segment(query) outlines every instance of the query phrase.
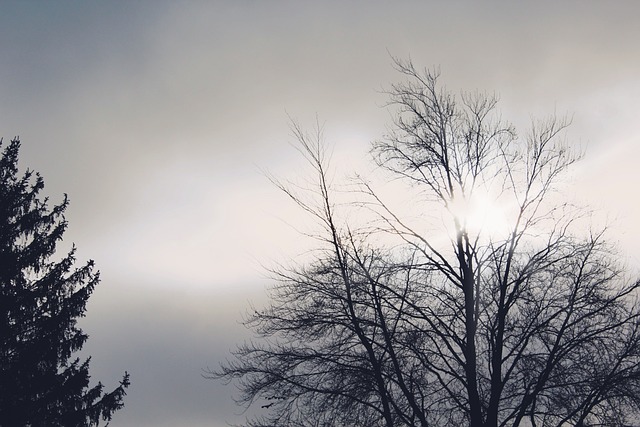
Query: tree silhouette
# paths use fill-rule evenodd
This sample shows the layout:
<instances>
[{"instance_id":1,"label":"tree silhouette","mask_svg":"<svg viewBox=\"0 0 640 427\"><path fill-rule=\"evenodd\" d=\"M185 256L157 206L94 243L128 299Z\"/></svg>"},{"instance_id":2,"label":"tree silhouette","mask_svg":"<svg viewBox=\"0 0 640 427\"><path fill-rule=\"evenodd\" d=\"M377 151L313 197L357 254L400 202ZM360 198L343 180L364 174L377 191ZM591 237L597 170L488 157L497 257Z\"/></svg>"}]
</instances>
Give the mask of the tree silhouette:
<instances>
[{"instance_id":1,"label":"tree silhouette","mask_svg":"<svg viewBox=\"0 0 640 427\"><path fill-rule=\"evenodd\" d=\"M81 349L88 337L76 326L77 318L84 316L87 300L100 280L92 261L79 268L75 268L75 246L61 260L53 260L57 244L62 238L67 225L64 215L68 202L66 195L61 203L49 209L47 198L41 199L39 193L45 185L41 176L28 170L22 176L18 176L19 139L14 139L3 149L0 164L0 426L98 426L101 420L109 421L116 410L122 408L125 391L129 384L129 374L125 374L118 387L107 393L100 382L89 389L89 358L81 362L79 358L72 358L72 354Z\"/></svg>"},{"instance_id":2,"label":"tree silhouette","mask_svg":"<svg viewBox=\"0 0 640 427\"><path fill-rule=\"evenodd\" d=\"M396 107L395 124L385 139L374 143L372 153L379 166L393 178L405 183L413 204L410 216L401 214L368 182L360 179L355 199L348 209L338 203L328 175L328 155L320 131L310 136L294 123L293 130L301 152L314 170L317 184L307 192L294 184L274 180L278 186L321 225L318 248L309 264L275 271L278 280L266 309L252 311L246 323L260 338L238 347L233 358L210 376L239 382L241 404L262 403L249 426L470 426L474 427L626 425L640 418L640 282L626 276L602 231L584 226L588 213L555 196L569 167L579 158L560 137L569 122L555 118L534 123L530 134L520 139L511 125L500 120L495 97L472 92L457 98L438 85L438 72L416 70L411 62L396 61L397 68L407 79L389 90L390 106ZM497 223L473 210L487 201L508 211ZM357 224L347 218L369 218Z\"/></svg>"}]
</instances>

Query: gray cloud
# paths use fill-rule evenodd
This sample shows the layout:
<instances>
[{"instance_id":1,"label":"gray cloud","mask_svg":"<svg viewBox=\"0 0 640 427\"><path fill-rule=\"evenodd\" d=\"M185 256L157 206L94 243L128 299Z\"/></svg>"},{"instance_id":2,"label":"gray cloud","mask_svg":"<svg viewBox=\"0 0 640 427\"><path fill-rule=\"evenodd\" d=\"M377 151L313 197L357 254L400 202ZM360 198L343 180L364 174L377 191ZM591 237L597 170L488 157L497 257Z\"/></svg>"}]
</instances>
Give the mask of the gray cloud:
<instances>
[{"instance_id":1,"label":"gray cloud","mask_svg":"<svg viewBox=\"0 0 640 427\"><path fill-rule=\"evenodd\" d=\"M95 294L88 310L88 316L80 324L91 336L83 352L94 356L91 363L93 379L104 381L108 387L127 369L134 380L128 393L126 407L118 414L117 425L146 426L208 425L224 426L226 421L241 420L237 415L241 410L234 407L231 396L235 388L202 378L204 367L216 368L219 362L228 356L228 350L250 336L239 323L240 308L250 300L259 303L262 296L255 285L252 292L245 286L238 289L210 289L206 292L192 292L186 283L176 283L169 287L158 285L141 286L137 283L108 283L106 281Z\"/></svg>"}]
</instances>

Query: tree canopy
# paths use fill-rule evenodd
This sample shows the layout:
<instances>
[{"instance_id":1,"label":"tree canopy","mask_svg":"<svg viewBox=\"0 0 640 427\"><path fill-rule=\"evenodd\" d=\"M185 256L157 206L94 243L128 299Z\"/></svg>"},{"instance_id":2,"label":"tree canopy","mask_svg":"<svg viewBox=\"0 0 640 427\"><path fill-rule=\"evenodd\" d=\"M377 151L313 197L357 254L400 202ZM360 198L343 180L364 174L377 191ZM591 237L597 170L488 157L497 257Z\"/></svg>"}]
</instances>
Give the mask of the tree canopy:
<instances>
[{"instance_id":1,"label":"tree canopy","mask_svg":"<svg viewBox=\"0 0 640 427\"><path fill-rule=\"evenodd\" d=\"M82 348L88 337L77 325L77 319L84 316L88 299L100 279L92 261L75 268L75 246L65 255L56 260L56 246L62 239L68 224L63 215L69 203L66 195L61 203L49 208L47 199L39 195L45 184L40 175L29 170L20 176L18 169L19 139L14 139L4 147L0 161L0 426L98 426L101 420L110 421L113 413L122 407L126 389L129 384L129 376L126 372L119 384L112 392L106 392L100 382L90 388L89 358L83 361L73 355Z\"/></svg>"},{"instance_id":2,"label":"tree canopy","mask_svg":"<svg viewBox=\"0 0 640 427\"><path fill-rule=\"evenodd\" d=\"M308 134L294 123L293 129L300 151L313 169L317 184L307 192L276 179L276 184L321 225L318 249L308 263L278 270L267 308L251 311L246 324L257 333L256 339L237 348L234 357L211 376L238 382L241 404L258 406L249 426L550 426L627 425L640 418L640 282L626 274L603 229L588 226L588 212L558 196L564 177L581 155L562 138L569 121L555 117L535 122L523 137L497 111L498 98L478 92L455 96L441 86L437 71L417 70L410 61L395 61L404 81L392 86L388 93L395 120L386 138L372 144L373 159L389 178L405 183L413 204L411 216L397 210L367 180L361 179L349 209L362 215L342 215L328 173L328 155L320 133ZM356 224L351 218L370 218Z\"/></svg>"}]
</instances>

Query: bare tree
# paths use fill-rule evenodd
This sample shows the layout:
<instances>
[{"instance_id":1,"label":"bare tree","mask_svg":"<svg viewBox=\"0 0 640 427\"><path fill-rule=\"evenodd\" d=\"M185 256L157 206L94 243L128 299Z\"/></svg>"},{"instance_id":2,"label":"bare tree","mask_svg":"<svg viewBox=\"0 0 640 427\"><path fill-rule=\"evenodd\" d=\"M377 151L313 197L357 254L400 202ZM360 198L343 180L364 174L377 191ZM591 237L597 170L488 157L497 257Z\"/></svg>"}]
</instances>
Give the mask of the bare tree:
<instances>
[{"instance_id":1,"label":"bare tree","mask_svg":"<svg viewBox=\"0 0 640 427\"><path fill-rule=\"evenodd\" d=\"M398 109L393 129L384 140L374 143L372 151L379 166L407 183L428 224L402 217L367 182L360 183L363 196L355 206L375 214L366 224L343 224L337 215L327 171L328 160L320 132L311 136L293 126L300 150L315 171L318 185L309 197L276 180L281 189L323 225L319 250L310 264L279 271L269 307L252 313L247 323L261 338L236 349L236 358L211 375L239 382L242 404L261 404L258 417L248 423L253 426L521 426L623 426L640 417L640 281L628 279L604 237L604 232L585 229L584 212L554 196L568 168L579 158L561 138L569 121L555 118L534 123L531 132L523 139L496 112L497 98L483 94L462 94L460 100L439 86L437 72L416 70L410 62L396 61L397 68L407 79L389 90L390 104ZM497 231L473 217L471 206L479 200L490 200L509 209ZM450 227L437 231L442 222Z\"/></svg>"}]
</instances>

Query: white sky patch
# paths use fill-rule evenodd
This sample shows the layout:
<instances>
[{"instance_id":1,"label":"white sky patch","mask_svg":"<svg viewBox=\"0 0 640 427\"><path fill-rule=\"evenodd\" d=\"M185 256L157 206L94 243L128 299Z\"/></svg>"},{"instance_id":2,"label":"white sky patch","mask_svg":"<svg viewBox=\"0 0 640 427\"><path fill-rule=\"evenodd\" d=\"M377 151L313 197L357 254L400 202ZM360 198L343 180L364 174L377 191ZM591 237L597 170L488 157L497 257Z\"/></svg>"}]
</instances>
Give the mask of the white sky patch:
<instances>
[{"instance_id":1,"label":"white sky patch","mask_svg":"<svg viewBox=\"0 0 640 427\"><path fill-rule=\"evenodd\" d=\"M484 236L484 239L496 239L501 240L507 237L510 232L513 228L514 220L507 217L507 210L505 206L500 205L499 201L487 194L483 194L482 190L475 190L470 199L462 200L457 199L452 201L449 206L450 213L461 221L461 226L473 237L479 235ZM455 236L455 231L454 232L451 236Z\"/></svg>"}]
</instances>

